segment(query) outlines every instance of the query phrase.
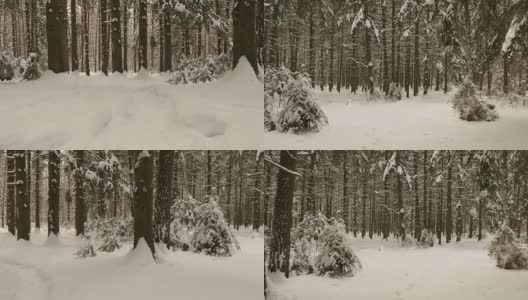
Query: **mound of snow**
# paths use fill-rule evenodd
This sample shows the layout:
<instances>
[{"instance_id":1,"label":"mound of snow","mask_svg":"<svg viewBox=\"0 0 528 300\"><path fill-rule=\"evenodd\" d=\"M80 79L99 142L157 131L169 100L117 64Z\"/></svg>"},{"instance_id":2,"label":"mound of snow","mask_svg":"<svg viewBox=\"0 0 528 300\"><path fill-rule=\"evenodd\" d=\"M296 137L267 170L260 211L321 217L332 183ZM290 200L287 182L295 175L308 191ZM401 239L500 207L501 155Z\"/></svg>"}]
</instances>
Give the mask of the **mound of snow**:
<instances>
[{"instance_id":1,"label":"mound of snow","mask_svg":"<svg viewBox=\"0 0 528 300\"><path fill-rule=\"evenodd\" d=\"M243 87L247 85L253 86L257 84L261 85L261 83L257 77L251 65L245 56L242 56L234 70L228 72L221 78L217 81L220 82L229 83L238 85L238 88Z\"/></svg>"},{"instance_id":2,"label":"mound of snow","mask_svg":"<svg viewBox=\"0 0 528 300\"><path fill-rule=\"evenodd\" d=\"M140 238L138 242L136 248L131 250L126 257L125 261L127 265L132 265L141 266L153 264L155 262L151 251L149 247L144 238Z\"/></svg>"}]
</instances>

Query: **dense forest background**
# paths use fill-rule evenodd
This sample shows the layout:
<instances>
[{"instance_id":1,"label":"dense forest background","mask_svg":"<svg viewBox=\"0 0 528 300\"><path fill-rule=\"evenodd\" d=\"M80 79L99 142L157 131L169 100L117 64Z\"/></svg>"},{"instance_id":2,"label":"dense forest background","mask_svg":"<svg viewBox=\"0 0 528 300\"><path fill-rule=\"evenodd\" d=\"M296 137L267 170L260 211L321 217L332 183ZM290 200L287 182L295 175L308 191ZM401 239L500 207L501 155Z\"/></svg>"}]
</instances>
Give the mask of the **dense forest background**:
<instances>
[{"instance_id":1,"label":"dense forest background","mask_svg":"<svg viewBox=\"0 0 528 300\"><path fill-rule=\"evenodd\" d=\"M188 220L196 212L195 208L212 200L218 204L223 216L216 214L213 204L211 212L221 226L224 222L233 228L248 227L257 231L268 220L266 206L268 197L263 194L265 181L262 159L258 159L255 151L4 151L0 155L0 164L4 171L0 176L1 199L1 227L7 226L9 231L19 239L29 239L31 228L39 229L47 225L49 235L75 228L77 235L88 235L89 227L102 220L121 220L122 225L118 225L137 236L144 237L149 244L153 241L170 244L171 222L176 218Z\"/></svg>"},{"instance_id":2,"label":"dense forest background","mask_svg":"<svg viewBox=\"0 0 528 300\"><path fill-rule=\"evenodd\" d=\"M29 57L32 52L38 54L43 63L55 72L74 71L79 70L88 74L92 71L112 72L137 71L141 68L163 72L169 71L184 58L205 60L209 56L227 55L228 60L237 63L239 57L246 56L253 67L257 72L257 53L263 53L263 23L256 20L262 20L264 6L263 1L251 0L205 0L201 1L187 0L54 0L49 1L5 0L0 5L0 49L6 50L15 57Z\"/></svg>"},{"instance_id":3,"label":"dense forest background","mask_svg":"<svg viewBox=\"0 0 528 300\"><path fill-rule=\"evenodd\" d=\"M448 92L450 84L459 84L466 75L482 90L488 94L505 94L512 92L524 95L528 86L528 34L528 3L523 0L498 1L494 0L416 0L320 0L316 1L298 0L269 0L266 5L266 15L265 30L267 34L264 59L268 69L284 66L292 71L306 74L311 80L312 85L339 91L349 89L354 92L361 89L373 92L375 86L386 95L394 93L397 86L404 88L407 96L425 94L432 90Z\"/></svg>"}]
</instances>

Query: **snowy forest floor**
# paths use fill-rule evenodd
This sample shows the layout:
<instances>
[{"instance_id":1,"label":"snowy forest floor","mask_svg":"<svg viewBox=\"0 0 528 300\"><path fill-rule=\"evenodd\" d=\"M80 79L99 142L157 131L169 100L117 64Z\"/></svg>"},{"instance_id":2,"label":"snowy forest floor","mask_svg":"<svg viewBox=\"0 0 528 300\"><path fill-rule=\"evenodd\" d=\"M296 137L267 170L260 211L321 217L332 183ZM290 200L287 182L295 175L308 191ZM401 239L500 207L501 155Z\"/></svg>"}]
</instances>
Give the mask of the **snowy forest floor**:
<instances>
[{"instance_id":1,"label":"snowy forest floor","mask_svg":"<svg viewBox=\"0 0 528 300\"><path fill-rule=\"evenodd\" d=\"M452 243L427 249L400 248L394 239L388 241L356 238L352 240L353 248L364 268L354 277L335 279L310 275L299 276L288 279L274 278L273 290L276 297L272 297L268 300L352 299L373 300L379 299L410 300L490 300L498 299L519 300L528 299L528 271L510 271L497 268L494 262L487 254L488 241L464 240L458 243Z\"/></svg>"},{"instance_id":2,"label":"snowy forest floor","mask_svg":"<svg viewBox=\"0 0 528 300\"><path fill-rule=\"evenodd\" d=\"M7 128L0 133L0 148L45 149L145 149L177 149L181 150L210 149L226 150L243 149L256 149L262 145L263 110L263 84L258 81L247 60L242 60L237 69L214 82L206 84L172 85L167 83L168 75L156 74L145 76L134 74L104 76L101 72L88 77L83 74L58 74L46 73L43 78L32 82L0 83L0 127Z\"/></svg>"},{"instance_id":3,"label":"snowy forest floor","mask_svg":"<svg viewBox=\"0 0 528 300\"><path fill-rule=\"evenodd\" d=\"M528 145L525 134L528 127L528 106L515 106L507 104L505 100L490 100L496 104L500 118L494 122L469 122L460 120L450 101L455 91L446 94L434 91L428 95L413 97L394 102L382 100L367 102L365 93L350 94L347 90L341 93L316 90L312 94L329 119L329 126L316 133L300 135L271 132L265 133L264 142L267 148L278 149L320 149L324 150L355 149L383 150L390 149L396 150L415 149L426 150L449 149L525 149Z\"/></svg>"},{"instance_id":4,"label":"snowy forest floor","mask_svg":"<svg viewBox=\"0 0 528 300\"><path fill-rule=\"evenodd\" d=\"M262 263L264 259L262 234L258 234L246 229L235 232L242 249L232 257L222 258L180 251L163 253L158 263L154 263L149 252L130 255L131 244L127 244L112 254L100 254L94 258L78 259L73 254L79 247L81 241L74 236L74 230L61 233L60 239L51 242L47 240L45 231L31 234L31 242L18 242L4 230L0 228L0 300L77 300L100 299L125 300L146 299L185 299L202 300L221 299L232 300L263 299Z\"/></svg>"}]
</instances>

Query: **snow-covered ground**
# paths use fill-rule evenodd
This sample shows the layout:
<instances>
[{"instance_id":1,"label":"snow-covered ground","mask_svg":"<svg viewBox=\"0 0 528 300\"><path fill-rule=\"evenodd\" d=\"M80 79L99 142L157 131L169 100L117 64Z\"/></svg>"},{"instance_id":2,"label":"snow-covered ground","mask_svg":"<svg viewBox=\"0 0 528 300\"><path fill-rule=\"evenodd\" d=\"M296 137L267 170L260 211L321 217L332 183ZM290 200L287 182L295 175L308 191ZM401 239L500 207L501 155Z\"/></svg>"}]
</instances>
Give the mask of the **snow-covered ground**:
<instances>
[{"instance_id":1,"label":"snow-covered ground","mask_svg":"<svg viewBox=\"0 0 528 300\"><path fill-rule=\"evenodd\" d=\"M166 75L139 76L135 74L103 76L100 72L89 77L82 74L59 74L46 73L43 78L33 82L0 83L0 128L0 148L39 149L168 149L191 150L214 149L218 150L249 149L258 149L262 144L263 112L263 84L258 81L247 60L243 58L236 69L213 83L189 85L170 85Z\"/></svg>"},{"instance_id":2,"label":"snow-covered ground","mask_svg":"<svg viewBox=\"0 0 528 300\"><path fill-rule=\"evenodd\" d=\"M168 251L163 254L155 264L148 250L137 252L130 254L131 244L126 245L116 252L109 255L99 254L95 258L79 259L72 254L78 249L80 242L71 231L62 234L59 240L47 241L45 232L33 233L30 242L18 242L3 229L0 233L0 300L90 300L94 299L109 300L179 299L184 300L234 300L263 299L263 239L261 234L254 234L249 229L235 232L242 249L232 257L221 258L186 252L176 252Z\"/></svg>"},{"instance_id":3,"label":"snow-covered ground","mask_svg":"<svg viewBox=\"0 0 528 300\"><path fill-rule=\"evenodd\" d=\"M395 102L378 101L367 102L364 92L352 96L349 91L342 93L314 90L314 97L329 119L329 126L316 133L300 135L269 132L264 135L265 148L276 149L313 149L330 150L353 149L384 150L388 149L399 150L418 149L422 150L453 149L528 149L528 143L528 107L514 107L500 103L497 108L500 119L494 122L468 122L459 119L450 102L453 93L445 95L441 92L433 92L429 95L413 97Z\"/></svg>"},{"instance_id":4,"label":"snow-covered ground","mask_svg":"<svg viewBox=\"0 0 528 300\"><path fill-rule=\"evenodd\" d=\"M374 300L384 299L405 300L523 300L528 299L528 271L510 271L497 268L492 259L488 257L486 248L489 241L466 240L459 243L453 243L428 249L406 249L397 247L394 240L387 242L378 239L372 240L353 239L353 247L363 266L363 270L354 277L335 279L319 277L312 275L293 277L289 279L274 277L272 287L274 296L268 300L309 300L330 299L334 300L349 299Z\"/></svg>"}]
</instances>

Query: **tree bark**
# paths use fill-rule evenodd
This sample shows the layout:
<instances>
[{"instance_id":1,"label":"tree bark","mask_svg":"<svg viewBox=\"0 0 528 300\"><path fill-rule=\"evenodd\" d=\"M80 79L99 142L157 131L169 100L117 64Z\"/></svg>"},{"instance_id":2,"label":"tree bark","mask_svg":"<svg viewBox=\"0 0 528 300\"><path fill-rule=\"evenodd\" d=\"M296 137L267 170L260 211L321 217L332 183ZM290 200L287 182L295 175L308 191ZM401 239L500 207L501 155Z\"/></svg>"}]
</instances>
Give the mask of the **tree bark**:
<instances>
[{"instance_id":1,"label":"tree bark","mask_svg":"<svg viewBox=\"0 0 528 300\"><path fill-rule=\"evenodd\" d=\"M270 253L269 271L273 273L277 271L284 273L285 277L289 278L289 263L291 242L290 241L290 233L292 225L292 216L293 196L295 188L295 175L291 172L296 170L296 151L284 151L280 151L280 165L284 168L280 168L277 178L277 189L275 198L274 213L271 242Z\"/></svg>"},{"instance_id":2,"label":"tree bark","mask_svg":"<svg viewBox=\"0 0 528 300\"><path fill-rule=\"evenodd\" d=\"M121 28L121 21L120 0L111 0L111 13L112 21L111 19L112 35L112 71L122 73L123 71L123 60Z\"/></svg>"},{"instance_id":3,"label":"tree bark","mask_svg":"<svg viewBox=\"0 0 528 300\"><path fill-rule=\"evenodd\" d=\"M59 73L68 72L69 67L68 64L67 46L68 42L67 35L67 9L66 0L50 0L46 2L46 24L48 48L48 63L49 69L55 73Z\"/></svg>"},{"instance_id":4,"label":"tree bark","mask_svg":"<svg viewBox=\"0 0 528 300\"><path fill-rule=\"evenodd\" d=\"M59 233L60 198L60 167L61 161L59 152L50 150L48 156L49 156L48 169L48 235L53 235L57 236Z\"/></svg>"},{"instance_id":5,"label":"tree bark","mask_svg":"<svg viewBox=\"0 0 528 300\"><path fill-rule=\"evenodd\" d=\"M157 206L156 217L155 240L157 243L162 242L166 244L168 249L170 246L170 229L171 217L170 213L173 202L172 190L173 186L174 164L174 159L175 151L160 151L159 155L158 174L157 179L156 198Z\"/></svg>"},{"instance_id":6,"label":"tree bark","mask_svg":"<svg viewBox=\"0 0 528 300\"><path fill-rule=\"evenodd\" d=\"M6 217L9 234L10 232L14 237L16 233L15 225L16 223L15 217L16 219L15 194L16 177L15 156L15 151L8 150L6 155L7 173L7 190Z\"/></svg>"},{"instance_id":7,"label":"tree bark","mask_svg":"<svg viewBox=\"0 0 528 300\"><path fill-rule=\"evenodd\" d=\"M151 151L145 151L133 151L133 157L135 158L134 175L135 186L133 204L134 230L134 250L136 248L140 239L144 239L151 251L154 258L155 254L153 227L153 159ZM143 0L139 3L147 4Z\"/></svg>"},{"instance_id":8,"label":"tree bark","mask_svg":"<svg viewBox=\"0 0 528 300\"><path fill-rule=\"evenodd\" d=\"M16 193L17 219L16 223L17 231L17 240L23 239L29 241L30 227L30 205L29 200L27 196L27 190L26 157L26 152L18 150L19 151L15 151L15 163L16 171L15 175L16 179Z\"/></svg>"},{"instance_id":9,"label":"tree bark","mask_svg":"<svg viewBox=\"0 0 528 300\"><path fill-rule=\"evenodd\" d=\"M86 221L86 207L85 200L84 181L85 171L84 167L85 161L85 151L75 151L76 165L76 169L74 174L75 194L75 221L76 235L80 236L85 234L85 230L84 226Z\"/></svg>"},{"instance_id":10,"label":"tree bark","mask_svg":"<svg viewBox=\"0 0 528 300\"><path fill-rule=\"evenodd\" d=\"M138 53L139 67L144 69L146 72L148 69L148 58L147 54L148 44L147 28L148 24L147 7L148 0L139 0L139 18L138 43Z\"/></svg>"},{"instance_id":11,"label":"tree bark","mask_svg":"<svg viewBox=\"0 0 528 300\"><path fill-rule=\"evenodd\" d=\"M235 5L233 11L233 69L237 67L239 61L242 56L246 57L246 58L252 67L257 77L259 73L257 61L257 48L256 25L256 0L235 0Z\"/></svg>"},{"instance_id":12,"label":"tree bark","mask_svg":"<svg viewBox=\"0 0 528 300\"><path fill-rule=\"evenodd\" d=\"M76 0L71 0L70 6L71 16L71 60L72 72L78 71L79 69L78 47L77 30L77 5Z\"/></svg>"}]
</instances>

